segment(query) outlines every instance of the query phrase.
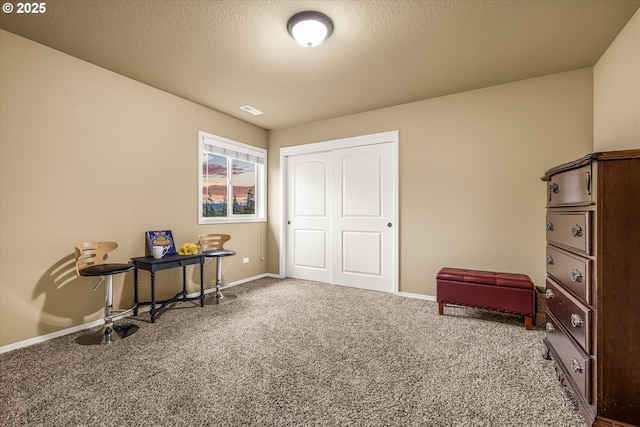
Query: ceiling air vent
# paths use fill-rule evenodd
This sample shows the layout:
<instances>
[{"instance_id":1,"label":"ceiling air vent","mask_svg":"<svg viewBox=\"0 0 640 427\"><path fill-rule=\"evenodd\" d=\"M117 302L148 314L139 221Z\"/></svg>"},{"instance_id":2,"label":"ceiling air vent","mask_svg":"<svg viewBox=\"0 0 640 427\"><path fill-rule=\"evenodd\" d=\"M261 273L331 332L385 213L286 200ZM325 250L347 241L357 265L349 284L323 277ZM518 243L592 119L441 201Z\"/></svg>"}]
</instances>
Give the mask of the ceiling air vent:
<instances>
[{"instance_id":1,"label":"ceiling air vent","mask_svg":"<svg viewBox=\"0 0 640 427\"><path fill-rule=\"evenodd\" d=\"M239 107L243 110L251 114L255 115L259 115L263 114L263 112L251 106L247 105L245 106Z\"/></svg>"}]
</instances>

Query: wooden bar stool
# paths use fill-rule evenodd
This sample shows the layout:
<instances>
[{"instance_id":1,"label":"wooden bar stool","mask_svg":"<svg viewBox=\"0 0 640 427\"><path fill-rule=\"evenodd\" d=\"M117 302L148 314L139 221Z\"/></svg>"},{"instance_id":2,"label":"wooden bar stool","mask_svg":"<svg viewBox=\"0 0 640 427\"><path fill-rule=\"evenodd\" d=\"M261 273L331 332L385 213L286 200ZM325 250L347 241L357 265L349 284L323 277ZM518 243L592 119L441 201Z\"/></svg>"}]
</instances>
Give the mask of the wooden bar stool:
<instances>
[{"instance_id":1,"label":"wooden bar stool","mask_svg":"<svg viewBox=\"0 0 640 427\"><path fill-rule=\"evenodd\" d=\"M208 258L216 258L217 269L216 273L215 294L215 298L205 300L205 304L209 305L216 304L220 304L234 301L237 297L234 295L223 295L221 291L224 287L222 280L222 257L235 256L236 252L232 250L224 249L224 243L232 238L227 234L203 234L198 236L200 247L200 251Z\"/></svg>"},{"instance_id":2,"label":"wooden bar stool","mask_svg":"<svg viewBox=\"0 0 640 427\"><path fill-rule=\"evenodd\" d=\"M102 282L106 282L105 289L104 324L76 338L77 344L87 345L107 344L130 336L138 330L137 325L127 323L113 324L114 318L123 316L133 311L133 309L113 311L113 275L132 271L136 268L132 264L114 263L105 263L107 253L117 248L117 242L85 242L75 245L76 272L78 276L101 277L94 289L94 292Z\"/></svg>"}]
</instances>

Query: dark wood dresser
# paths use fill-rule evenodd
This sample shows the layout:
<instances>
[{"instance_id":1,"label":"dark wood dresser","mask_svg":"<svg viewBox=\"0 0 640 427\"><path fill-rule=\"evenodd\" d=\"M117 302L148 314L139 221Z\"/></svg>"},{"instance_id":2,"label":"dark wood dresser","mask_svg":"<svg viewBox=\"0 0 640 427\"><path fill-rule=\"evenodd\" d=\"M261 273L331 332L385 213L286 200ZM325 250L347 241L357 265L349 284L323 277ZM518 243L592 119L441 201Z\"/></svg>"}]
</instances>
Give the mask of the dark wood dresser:
<instances>
[{"instance_id":1,"label":"dark wood dresser","mask_svg":"<svg viewBox=\"0 0 640 427\"><path fill-rule=\"evenodd\" d=\"M640 149L590 154L573 162L557 166L547 171L542 179L547 182L546 251L547 277L546 285L547 319L544 343L545 356L553 361L559 381L576 401L589 426L640 426Z\"/></svg>"}]
</instances>

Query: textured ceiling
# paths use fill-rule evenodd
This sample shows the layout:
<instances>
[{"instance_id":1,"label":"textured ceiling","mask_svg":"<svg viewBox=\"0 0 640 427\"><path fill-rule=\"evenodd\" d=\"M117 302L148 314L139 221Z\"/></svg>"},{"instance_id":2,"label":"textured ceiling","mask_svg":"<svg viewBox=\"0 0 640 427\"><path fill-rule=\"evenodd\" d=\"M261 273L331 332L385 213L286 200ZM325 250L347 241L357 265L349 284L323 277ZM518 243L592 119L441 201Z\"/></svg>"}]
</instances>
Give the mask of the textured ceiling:
<instances>
[{"instance_id":1,"label":"textured ceiling","mask_svg":"<svg viewBox=\"0 0 640 427\"><path fill-rule=\"evenodd\" d=\"M311 121L350 114L538 76L593 66L640 6L640 0L355 0L222 0L200 1L138 0L134 1L108 0L63 1L48 0L46 13L40 15L0 14L1 28L139 81L267 129L275 129ZM301 47L287 33L286 24L291 15L304 10L317 10L328 15L334 22L335 31L322 45L312 48ZM264 112L262 116L253 116L239 109L244 105L250 105Z\"/></svg>"}]
</instances>

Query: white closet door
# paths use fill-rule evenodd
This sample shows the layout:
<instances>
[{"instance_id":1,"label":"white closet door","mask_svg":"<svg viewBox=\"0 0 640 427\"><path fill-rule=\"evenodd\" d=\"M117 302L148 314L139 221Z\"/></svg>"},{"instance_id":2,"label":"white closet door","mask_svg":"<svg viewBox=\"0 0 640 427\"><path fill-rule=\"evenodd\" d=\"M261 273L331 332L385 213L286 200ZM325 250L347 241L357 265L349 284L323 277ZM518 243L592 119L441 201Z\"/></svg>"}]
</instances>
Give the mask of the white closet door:
<instances>
[{"instance_id":1,"label":"white closet door","mask_svg":"<svg viewBox=\"0 0 640 427\"><path fill-rule=\"evenodd\" d=\"M284 232L286 237L282 255L286 276L392 293L397 292L397 132L389 132L288 148L284 150L286 205Z\"/></svg>"},{"instance_id":2,"label":"white closet door","mask_svg":"<svg viewBox=\"0 0 640 427\"><path fill-rule=\"evenodd\" d=\"M395 166L393 144L384 143L337 150L332 152L332 182L331 187L332 213L332 283L348 286L387 292L394 292L395 269L395 235L396 231L395 206Z\"/></svg>"},{"instance_id":3,"label":"white closet door","mask_svg":"<svg viewBox=\"0 0 640 427\"><path fill-rule=\"evenodd\" d=\"M287 159L287 259L286 264L288 277L331 283L330 232L330 201L329 197L331 152L325 152L292 156Z\"/></svg>"}]
</instances>

